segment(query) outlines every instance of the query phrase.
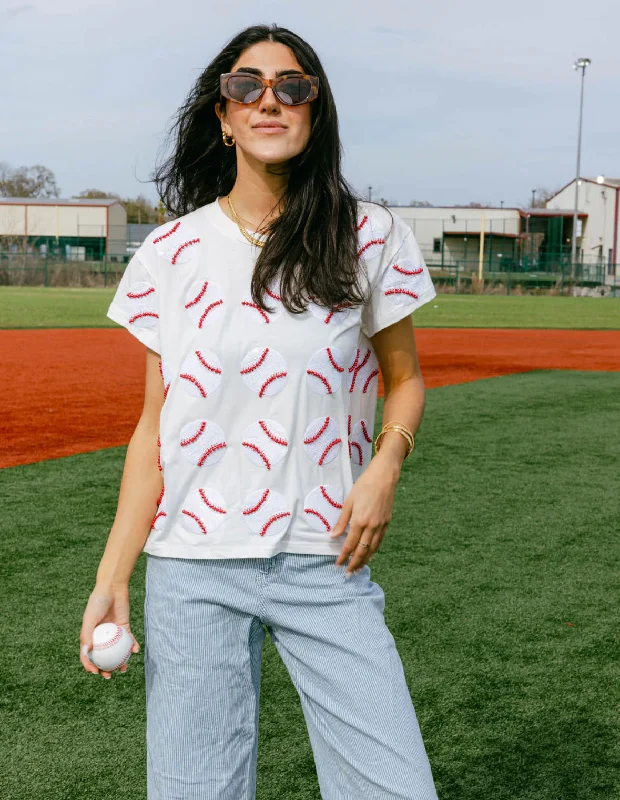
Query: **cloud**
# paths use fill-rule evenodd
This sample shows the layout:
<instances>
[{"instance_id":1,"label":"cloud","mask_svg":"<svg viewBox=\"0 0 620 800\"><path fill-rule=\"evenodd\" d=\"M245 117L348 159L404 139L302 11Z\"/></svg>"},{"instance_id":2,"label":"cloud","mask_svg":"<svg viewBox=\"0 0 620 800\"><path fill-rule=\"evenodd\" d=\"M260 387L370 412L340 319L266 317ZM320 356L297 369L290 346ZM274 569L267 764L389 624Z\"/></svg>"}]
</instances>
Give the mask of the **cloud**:
<instances>
[{"instance_id":1,"label":"cloud","mask_svg":"<svg viewBox=\"0 0 620 800\"><path fill-rule=\"evenodd\" d=\"M36 6L33 4L21 4L23 5L14 6L6 10L0 14L0 18L3 22L7 22L12 19L24 13L32 12L36 10Z\"/></svg>"}]
</instances>

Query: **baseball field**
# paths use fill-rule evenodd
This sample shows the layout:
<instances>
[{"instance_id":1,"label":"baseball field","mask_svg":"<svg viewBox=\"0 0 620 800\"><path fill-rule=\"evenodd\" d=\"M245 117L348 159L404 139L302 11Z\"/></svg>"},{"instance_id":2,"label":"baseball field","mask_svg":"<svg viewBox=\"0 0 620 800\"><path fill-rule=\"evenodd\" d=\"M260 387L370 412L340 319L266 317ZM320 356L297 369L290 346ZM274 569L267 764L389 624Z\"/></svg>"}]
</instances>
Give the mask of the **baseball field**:
<instances>
[{"instance_id":1,"label":"baseball field","mask_svg":"<svg viewBox=\"0 0 620 800\"><path fill-rule=\"evenodd\" d=\"M620 672L617 653L620 493L617 488L620 465L620 301L609 298L520 297L440 295L413 315L427 395L425 416L412 455L404 464L389 530L371 565L372 577L386 591L386 622L395 637L419 719L441 800L596 800L620 798ZM85 673L78 656L81 618L115 512L126 446L141 410L145 347L104 316L114 290L0 287L0 357L3 367L1 461L0 584L5 652L1 670L0 797L4 800L146 798L143 652L144 555L138 561L131 583L132 629L143 650L131 657L128 671L107 681ZM298 696L269 636L263 652L257 797L263 800L316 800L320 795L310 745Z\"/></svg>"}]
</instances>

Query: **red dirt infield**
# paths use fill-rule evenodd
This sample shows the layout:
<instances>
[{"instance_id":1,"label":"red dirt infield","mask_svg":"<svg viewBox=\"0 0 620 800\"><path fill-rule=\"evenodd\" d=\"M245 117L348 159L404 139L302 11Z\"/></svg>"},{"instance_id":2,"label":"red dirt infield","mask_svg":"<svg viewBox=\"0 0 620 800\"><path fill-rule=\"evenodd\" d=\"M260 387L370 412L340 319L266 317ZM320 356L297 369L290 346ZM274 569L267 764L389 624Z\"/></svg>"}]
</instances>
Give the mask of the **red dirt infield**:
<instances>
[{"instance_id":1,"label":"red dirt infield","mask_svg":"<svg viewBox=\"0 0 620 800\"><path fill-rule=\"evenodd\" d=\"M3 366L4 390L0 404L3 434L0 438L0 468L128 444L142 408L146 348L124 329L79 329L4 330L0 334L0 356ZM416 328L416 338L425 386L429 388L539 369L562 369L620 371L620 331L461 328L457 329ZM384 393L380 380L379 395Z\"/></svg>"}]
</instances>

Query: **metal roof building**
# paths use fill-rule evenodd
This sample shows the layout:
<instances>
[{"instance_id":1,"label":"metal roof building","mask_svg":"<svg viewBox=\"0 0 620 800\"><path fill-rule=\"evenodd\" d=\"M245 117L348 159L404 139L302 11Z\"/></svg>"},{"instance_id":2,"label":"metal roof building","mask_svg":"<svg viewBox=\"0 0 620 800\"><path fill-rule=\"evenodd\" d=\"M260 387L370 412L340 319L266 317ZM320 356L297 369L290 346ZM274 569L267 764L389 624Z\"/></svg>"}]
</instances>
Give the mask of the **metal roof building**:
<instances>
[{"instance_id":1,"label":"metal roof building","mask_svg":"<svg viewBox=\"0 0 620 800\"><path fill-rule=\"evenodd\" d=\"M125 259L127 247L127 213L121 202L116 199L88 199L84 198L56 199L0 197L0 240L7 249L17 244L21 248L25 240L29 249L38 250L43 246L50 252L60 251L78 253L80 260L100 260L106 258L113 261Z\"/></svg>"}]
</instances>

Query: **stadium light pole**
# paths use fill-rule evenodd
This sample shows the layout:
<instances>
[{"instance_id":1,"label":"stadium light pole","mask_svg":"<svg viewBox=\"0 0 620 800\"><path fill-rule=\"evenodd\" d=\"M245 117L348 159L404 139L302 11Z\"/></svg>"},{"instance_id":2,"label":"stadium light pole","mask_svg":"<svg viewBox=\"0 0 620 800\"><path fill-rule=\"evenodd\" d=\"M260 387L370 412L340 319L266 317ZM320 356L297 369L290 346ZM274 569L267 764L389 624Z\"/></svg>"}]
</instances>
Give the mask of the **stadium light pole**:
<instances>
[{"instance_id":1,"label":"stadium light pole","mask_svg":"<svg viewBox=\"0 0 620 800\"><path fill-rule=\"evenodd\" d=\"M572 239L571 262L574 268L576 261L576 248L577 236L578 214L578 197L580 174L581 144L582 134L583 101L585 73L586 69L591 63L591 59L587 58L579 58L574 64L574 69L577 70L581 69L582 73L581 79L580 106L578 136L577 159L575 189L575 203L573 217L573 228Z\"/></svg>"}]
</instances>

